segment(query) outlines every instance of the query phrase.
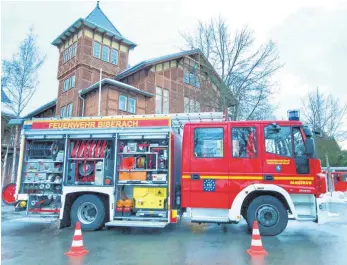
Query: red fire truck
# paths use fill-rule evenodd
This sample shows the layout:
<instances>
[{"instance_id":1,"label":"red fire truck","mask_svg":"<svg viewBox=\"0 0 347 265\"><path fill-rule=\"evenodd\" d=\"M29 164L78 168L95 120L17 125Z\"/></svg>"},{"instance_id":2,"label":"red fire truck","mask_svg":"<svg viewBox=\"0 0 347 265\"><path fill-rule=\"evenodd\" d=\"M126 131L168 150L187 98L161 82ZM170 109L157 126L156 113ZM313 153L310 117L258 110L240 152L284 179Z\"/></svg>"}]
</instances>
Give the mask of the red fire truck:
<instances>
[{"instance_id":1,"label":"red fire truck","mask_svg":"<svg viewBox=\"0 0 347 265\"><path fill-rule=\"evenodd\" d=\"M332 190L346 193L346 197L347 195L347 167L328 167L330 168L323 167L322 169L324 174L326 174L327 176L327 178L329 178L327 172L329 171L330 172L330 176L332 179L331 183L330 181L332 187L328 187L328 191L329 190ZM328 182L328 186L329 186L329 180Z\"/></svg>"},{"instance_id":2,"label":"red fire truck","mask_svg":"<svg viewBox=\"0 0 347 265\"><path fill-rule=\"evenodd\" d=\"M142 227L155 227L162 228L169 224L178 222L183 214L194 223L238 223L243 217L251 228L254 220L259 221L261 235L278 235L287 227L288 215L292 215L296 220L324 222L327 213L326 202L321 195L326 192L325 176L321 172L320 161L314 157L314 144L310 130L301 123L295 115L289 121L227 121L221 112L220 113L180 114L136 116L92 117L53 119L36 119L24 122L22 136L16 192L16 210L25 210L28 218L60 219L60 226L65 227L80 221L84 230L95 230L105 226Z\"/></svg>"},{"instance_id":3,"label":"red fire truck","mask_svg":"<svg viewBox=\"0 0 347 265\"><path fill-rule=\"evenodd\" d=\"M347 194L347 172L345 171L340 171L342 172L337 171L332 173L334 180L335 187L335 191L339 191L344 192Z\"/></svg>"}]
</instances>

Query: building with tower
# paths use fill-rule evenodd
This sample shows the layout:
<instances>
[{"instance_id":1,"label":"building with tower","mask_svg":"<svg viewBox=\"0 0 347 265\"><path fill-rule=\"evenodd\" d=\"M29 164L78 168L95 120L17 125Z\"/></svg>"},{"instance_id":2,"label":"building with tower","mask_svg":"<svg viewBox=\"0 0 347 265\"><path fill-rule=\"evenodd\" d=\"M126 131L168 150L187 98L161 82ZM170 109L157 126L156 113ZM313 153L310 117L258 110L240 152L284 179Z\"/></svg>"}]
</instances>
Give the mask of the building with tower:
<instances>
[{"instance_id":1,"label":"building with tower","mask_svg":"<svg viewBox=\"0 0 347 265\"><path fill-rule=\"evenodd\" d=\"M150 114L215 111L220 110L222 99L225 107L236 104L234 99L228 92L228 97L221 96L221 91L226 89L221 79L200 50L194 50L184 51L143 61L131 67L128 62L131 52L137 45L132 41L126 38L112 23L103 12L98 2L93 11L85 18L79 18L53 41L52 45L56 46L59 52L59 57L57 78L59 82L57 98L28 114L26 118L39 117L46 117L97 116L100 103L100 115L104 116L115 115L142 114ZM101 97L99 100L99 88L101 84Z\"/></svg>"}]
</instances>

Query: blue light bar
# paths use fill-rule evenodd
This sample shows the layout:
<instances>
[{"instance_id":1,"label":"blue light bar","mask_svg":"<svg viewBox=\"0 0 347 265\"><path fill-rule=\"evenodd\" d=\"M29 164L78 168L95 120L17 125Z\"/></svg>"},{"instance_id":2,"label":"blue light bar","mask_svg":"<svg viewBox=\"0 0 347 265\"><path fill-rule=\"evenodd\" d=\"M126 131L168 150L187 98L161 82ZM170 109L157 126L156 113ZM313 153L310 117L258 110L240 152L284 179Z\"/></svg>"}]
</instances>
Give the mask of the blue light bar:
<instances>
[{"instance_id":1,"label":"blue light bar","mask_svg":"<svg viewBox=\"0 0 347 265\"><path fill-rule=\"evenodd\" d=\"M286 113L288 113L288 120L292 121L293 120L299 121L300 119L300 111L298 110L290 110Z\"/></svg>"}]
</instances>

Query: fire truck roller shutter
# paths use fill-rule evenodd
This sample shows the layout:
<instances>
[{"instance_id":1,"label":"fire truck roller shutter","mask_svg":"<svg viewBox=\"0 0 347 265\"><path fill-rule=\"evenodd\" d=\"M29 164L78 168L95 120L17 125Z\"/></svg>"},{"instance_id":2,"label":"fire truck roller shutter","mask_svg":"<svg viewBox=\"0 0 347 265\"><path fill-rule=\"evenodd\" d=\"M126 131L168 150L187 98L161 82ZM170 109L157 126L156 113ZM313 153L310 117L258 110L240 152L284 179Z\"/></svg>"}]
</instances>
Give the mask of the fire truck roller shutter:
<instances>
[{"instance_id":1,"label":"fire truck roller shutter","mask_svg":"<svg viewBox=\"0 0 347 265\"><path fill-rule=\"evenodd\" d=\"M71 221L71 225L75 225L77 221L80 221L81 223L82 230L89 231L97 230L101 228L104 224L105 216L105 207L103 202L99 196L92 194L86 194L77 198L74 202L71 208L70 215Z\"/></svg>"}]
</instances>

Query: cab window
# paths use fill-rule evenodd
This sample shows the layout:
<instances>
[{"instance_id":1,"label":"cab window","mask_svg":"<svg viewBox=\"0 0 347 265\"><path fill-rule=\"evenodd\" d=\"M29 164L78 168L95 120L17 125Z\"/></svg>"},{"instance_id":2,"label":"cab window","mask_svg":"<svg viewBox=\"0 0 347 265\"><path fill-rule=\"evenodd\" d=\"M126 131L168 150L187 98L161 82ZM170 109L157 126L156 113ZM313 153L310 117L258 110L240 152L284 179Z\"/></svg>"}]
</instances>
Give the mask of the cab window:
<instances>
[{"instance_id":1,"label":"cab window","mask_svg":"<svg viewBox=\"0 0 347 265\"><path fill-rule=\"evenodd\" d=\"M292 155L292 145L291 128L289 127L282 127L275 125L270 125L264 128L265 142L265 149L267 153L271 153L276 154L282 156L291 157Z\"/></svg>"},{"instance_id":2,"label":"cab window","mask_svg":"<svg viewBox=\"0 0 347 265\"><path fill-rule=\"evenodd\" d=\"M347 174L342 174L342 180L343 182L347 182Z\"/></svg>"},{"instance_id":3,"label":"cab window","mask_svg":"<svg viewBox=\"0 0 347 265\"><path fill-rule=\"evenodd\" d=\"M299 128L293 128L293 132L294 148L294 155L297 156L304 156L305 154L305 147L301 132Z\"/></svg>"},{"instance_id":4,"label":"cab window","mask_svg":"<svg viewBox=\"0 0 347 265\"><path fill-rule=\"evenodd\" d=\"M194 156L200 158L219 158L223 157L223 150L224 140L223 142L224 135L223 128L196 128L194 131Z\"/></svg>"},{"instance_id":5,"label":"cab window","mask_svg":"<svg viewBox=\"0 0 347 265\"><path fill-rule=\"evenodd\" d=\"M233 157L246 158L251 158L256 157L257 153L256 143L256 129L253 127L238 127L236 128L232 128L232 153Z\"/></svg>"}]
</instances>

